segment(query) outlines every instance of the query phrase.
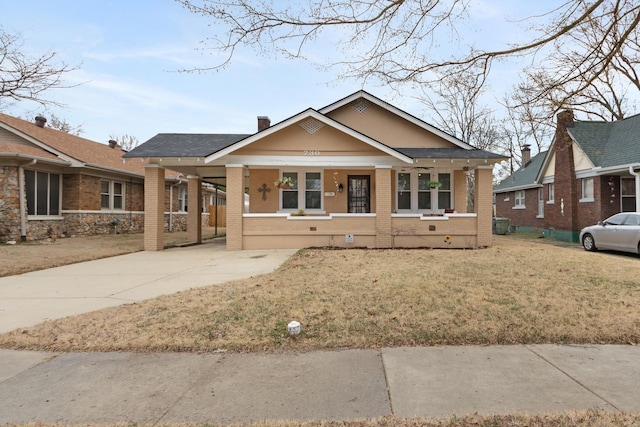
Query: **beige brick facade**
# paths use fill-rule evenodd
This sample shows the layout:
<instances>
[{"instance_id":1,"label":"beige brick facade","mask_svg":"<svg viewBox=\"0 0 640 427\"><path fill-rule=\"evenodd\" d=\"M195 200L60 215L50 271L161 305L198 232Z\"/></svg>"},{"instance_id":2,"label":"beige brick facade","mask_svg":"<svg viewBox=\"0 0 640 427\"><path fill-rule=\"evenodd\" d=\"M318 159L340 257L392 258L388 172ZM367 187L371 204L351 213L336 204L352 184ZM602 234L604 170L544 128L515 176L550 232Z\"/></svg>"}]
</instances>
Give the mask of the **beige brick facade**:
<instances>
[{"instance_id":1,"label":"beige brick facade","mask_svg":"<svg viewBox=\"0 0 640 427\"><path fill-rule=\"evenodd\" d=\"M227 250L243 250L243 223L244 201L244 167L241 165L230 165L226 167L227 175L227 211L226 228Z\"/></svg>"},{"instance_id":2,"label":"beige brick facade","mask_svg":"<svg viewBox=\"0 0 640 427\"><path fill-rule=\"evenodd\" d=\"M392 223L391 219L392 207L392 201L391 197L392 193L392 172L391 168L382 167L376 168L375 172L376 216L376 247L381 248L388 248L392 246Z\"/></svg>"},{"instance_id":3,"label":"beige brick facade","mask_svg":"<svg viewBox=\"0 0 640 427\"><path fill-rule=\"evenodd\" d=\"M164 182L165 170L157 165L147 165L145 168L145 183L144 190L145 192L144 249L148 251L164 250Z\"/></svg>"},{"instance_id":4,"label":"beige brick facade","mask_svg":"<svg viewBox=\"0 0 640 427\"><path fill-rule=\"evenodd\" d=\"M490 247L492 243L492 168L488 168L475 169L475 193L474 197L475 211L477 214L477 243L478 247Z\"/></svg>"}]
</instances>

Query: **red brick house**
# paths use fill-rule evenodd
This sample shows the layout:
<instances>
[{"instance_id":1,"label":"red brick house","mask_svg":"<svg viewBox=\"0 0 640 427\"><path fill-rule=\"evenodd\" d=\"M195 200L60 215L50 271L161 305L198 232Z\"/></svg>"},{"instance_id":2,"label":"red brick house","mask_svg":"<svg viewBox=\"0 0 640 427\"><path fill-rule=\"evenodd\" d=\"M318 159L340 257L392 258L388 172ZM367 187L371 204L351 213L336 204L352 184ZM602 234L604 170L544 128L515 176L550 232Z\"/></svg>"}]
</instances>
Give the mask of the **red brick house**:
<instances>
[{"instance_id":1,"label":"red brick house","mask_svg":"<svg viewBox=\"0 0 640 427\"><path fill-rule=\"evenodd\" d=\"M37 117L34 123L0 113L0 242L29 240L76 235L89 235L119 232L141 232L143 228L144 202L144 172L145 162L139 159L125 163L122 157L125 152L112 140L109 145L96 142L47 127L45 118ZM165 230L184 230L186 226L187 192L187 177L168 169L165 174L164 185L166 194L165 211ZM201 203L206 210L209 204L216 203L214 187L205 187Z\"/></svg>"},{"instance_id":2,"label":"red brick house","mask_svg":"<svg viewBox=\"0 0 640 427\"><path fill-rule=\"evenodd\" d=\"M571 110L558 113L556 133L549 150L529 159L527 146L523 151L523 167L494 187L496 216L509 218L512 229L516 231L539 231L550 237L562 240L577 242L579 232L583 227L594 224L616 213L628 211L640 212L640 114L614 122L576 121Z\"/></svg>"}]
</instances>

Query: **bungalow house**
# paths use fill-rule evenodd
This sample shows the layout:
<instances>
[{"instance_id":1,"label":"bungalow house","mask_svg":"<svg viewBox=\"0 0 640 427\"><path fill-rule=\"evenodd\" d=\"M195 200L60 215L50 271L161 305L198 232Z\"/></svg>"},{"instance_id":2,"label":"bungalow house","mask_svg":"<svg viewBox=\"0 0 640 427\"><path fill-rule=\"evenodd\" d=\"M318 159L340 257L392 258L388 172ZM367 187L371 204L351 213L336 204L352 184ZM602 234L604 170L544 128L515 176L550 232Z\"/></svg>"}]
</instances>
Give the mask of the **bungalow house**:
<instances>
[{"instance_id":1,"label":"bungalow house","mask_svg":"<svg viewBox=\"0 0 640 427\"><path fill-rule=\"evenodd\" d=\"M142 231L144 204L144 164L141 160L126 162L121 157L125 152L112 140L108 145L92 141L47 127L45 118L38 116L33 123L0 113L0 242L40 239L50 237ZM167 194L165 226L167 230L186 229L187 191L187 179L177 172L167 170L162 180ZM216 190L212 187L206 187L201 205L205 207L216 202Z\"/></svg>"},{"instance_id":2,"label":"bungalow house","mask_svg":"<svg viewBox=\"0 0 640 427\"><path fill-rule=\"evenodd\" d=\"M640 121L640 115L613 122L593 121L576 121L571 110L557 114L557 126L554 138L548 151L540 153L529 161L528 146L523 151L523 167L504 180L494 188L497 216L510 218L511 226L518 231L539 231L550 237L567 241L577 242L579 231L584 227L595 223L619 212L628 211L640 212Z\"/></svg>"},{"instance_id":3,"label":"bungalow house","mask_svg":"<svg viewBox=\"0 0 640 427\"><path fill-rule=\"evenodd\" d=\"M226 186L227 196L227 250L267 248L298 248L319 246L390 248L395 247L436 247L469 248L490 246L492 241L492 171L494 163L503 160L503 156L475 148L364 91L360 91L318 110L310 108L274 125L264 116L258 117L258 132L250 134L159 134L123 156L130 161L149 160L145 168L145 250L162 250L163 175L166 167L181 172L189 178L189 200L200 200L198 193L202 181ZM475 212L466 212L467 174L475 177ZM202 237L197 214L189 211L188 227L190 237L196 242ZM249 196L248 211L244 209L244 194Z\"/></svg>"}]
</instances>

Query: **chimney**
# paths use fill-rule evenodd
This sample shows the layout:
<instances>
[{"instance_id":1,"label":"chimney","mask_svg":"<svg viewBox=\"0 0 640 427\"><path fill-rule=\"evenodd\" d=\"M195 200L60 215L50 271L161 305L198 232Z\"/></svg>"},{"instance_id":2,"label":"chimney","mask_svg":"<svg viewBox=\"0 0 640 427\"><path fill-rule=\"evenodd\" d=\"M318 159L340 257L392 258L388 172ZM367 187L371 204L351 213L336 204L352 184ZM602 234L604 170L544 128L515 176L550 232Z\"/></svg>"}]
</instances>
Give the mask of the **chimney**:
<instances>
[{"instance_id":1,"label":"chimney","mask_svg":"<svg viewBox=\"0 0 640 427\"><path fill-rule=\"evenodd\" d=\"M525 167L530 163L531 159L531 154L530 145L528 144L523 145L523 146L521 150L522 162L523 167Z\"/></svg>"},{"instance_id":2,"label":"chimney","mask_svg":"<svg viewBox=\"0 0 640 427\"><path fill-rule=\"evenodd\" d=\"M35 122L36 126L41 127L39 128L44 128L45 125L47 121L48 120L44 117L40 116L36 116L35 118Z\"/></svg>"},{"instance_id":3,"label":"chimney","mask_svg":"<svg viewBox=\"0 0 640 427\"><path fill-rule=\"evenodd\" d=\"M118 146L118 142L115 140L111 139L108 142L110 148L114 149Z\"/></svg>"},{"instance_id":4,"label":"chimney","mask_svg":"<svg viewBox=\"0 0 640 427\"><path fill-rule=\"evenodd\" d=\"M269 117L265 116L259 116L257 117L258 121L258 132L260 132L270 127L270 121Z\"/></svg>"}]
</instances>

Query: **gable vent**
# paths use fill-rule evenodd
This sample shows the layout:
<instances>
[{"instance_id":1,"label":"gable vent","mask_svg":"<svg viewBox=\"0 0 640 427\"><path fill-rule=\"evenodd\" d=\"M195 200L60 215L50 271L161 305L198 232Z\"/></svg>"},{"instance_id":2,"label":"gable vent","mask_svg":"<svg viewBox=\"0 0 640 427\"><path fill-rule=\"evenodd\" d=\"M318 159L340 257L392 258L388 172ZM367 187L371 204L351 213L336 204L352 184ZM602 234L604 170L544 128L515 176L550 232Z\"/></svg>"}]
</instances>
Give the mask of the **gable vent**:
<instances>
[{"instance_id":1,"label":"gable vent","mask_svg":"<svg viewBox=\"0 0 640 427\"><path fill-rule=\"evenodd\" d=\"M351 103L352 107L357 110L361 114L365 112L370 105L369 101L363 98L359 98Z\"/></svg>"},{"instance_id":2,"label":"gable vent","mask_svg":"<svg viewBox=\"0 0 640 427\"><path fill-rule=\"evenodd\" d=\"M312 118L300 123L300 127L302 128L310 134L314 134L320 130L324 125L320 122Z\"/></svg>"}]
</instances>

